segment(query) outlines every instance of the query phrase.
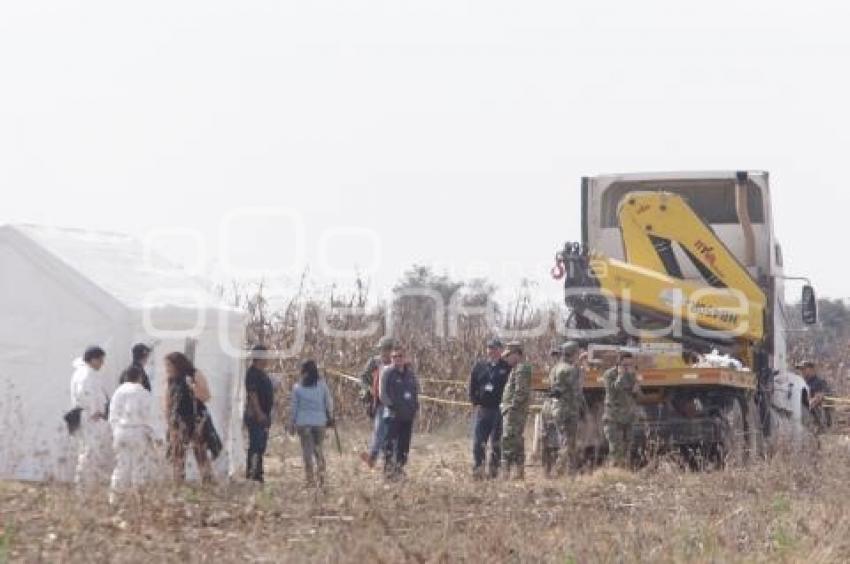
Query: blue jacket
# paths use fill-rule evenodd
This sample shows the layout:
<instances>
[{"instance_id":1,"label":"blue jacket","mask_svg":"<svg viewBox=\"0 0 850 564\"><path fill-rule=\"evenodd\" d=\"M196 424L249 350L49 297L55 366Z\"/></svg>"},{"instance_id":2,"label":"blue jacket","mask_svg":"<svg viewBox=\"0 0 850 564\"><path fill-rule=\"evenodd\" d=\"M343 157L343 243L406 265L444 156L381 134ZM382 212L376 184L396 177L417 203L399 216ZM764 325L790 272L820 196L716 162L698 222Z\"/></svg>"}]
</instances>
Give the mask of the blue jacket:
<instances>
[{"instance_id":1,"label":"blue jacket","mask_svg":"<svg viewBox=\"0 0 850 564\"><path fill-rule=\"evenodd\" d=\"M324 379L320 379L315 387L304 387L299 383L294 386L291 401L291 422L297 427L315 426L320 427L326 426L328 421L328 414L333 413L333 400L329 389Z\"/></svg>"},{"instance_id":2,"label":"blue jacket","mask_svg":"<svg viewBox=\"0 0 850 564\"><path fill-rule=\"evenodd\" d=\"M472 405L490 408L499 408L505 386L511 371L510 365L505 360L492 361L485 359L477 362L473 368L470 379L469 390L469 398Z\"/></svg>"},{"instance_id":3,"label":"blue jacket","mask_svg":"<svg viewBox=\"0 0 850 564\"><path fill-rule=\"evenodd\" d=\"M380 388L380 401L385 406L388 415L401 421L413 421L419 408L419 382L412 369L408 365L403 369L398 369L391 365L381 373Z\"/></svg>"}]
</instances>

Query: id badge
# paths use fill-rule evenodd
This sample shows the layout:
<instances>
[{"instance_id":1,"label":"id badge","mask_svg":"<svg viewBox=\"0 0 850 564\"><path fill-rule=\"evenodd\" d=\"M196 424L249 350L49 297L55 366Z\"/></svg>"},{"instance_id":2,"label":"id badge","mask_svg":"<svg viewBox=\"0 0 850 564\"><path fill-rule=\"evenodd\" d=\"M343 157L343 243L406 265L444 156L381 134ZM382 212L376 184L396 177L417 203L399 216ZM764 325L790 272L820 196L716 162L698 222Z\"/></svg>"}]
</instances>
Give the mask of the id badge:
<instances>
[{"instance_id":1,"label":"id badge","mask_svg":"<svg viewBox=\"0 0 850 564\"><path fill-rule=\"evenodd\" d=\"M494 391L494 387L492 383L488 383L484 386L484 390L487 392L492 392Z\"/></svg>"},{"instance_id":2,"label":"id badge","mask_svg":"<svg viewBox=\"0 0 850 564\"><path fill-rule=\"evenodd\" d=\"M409 391L404 393L404 399L406 400L410 400L412 397L412 395Z\"/></svg>"}]
</instances>

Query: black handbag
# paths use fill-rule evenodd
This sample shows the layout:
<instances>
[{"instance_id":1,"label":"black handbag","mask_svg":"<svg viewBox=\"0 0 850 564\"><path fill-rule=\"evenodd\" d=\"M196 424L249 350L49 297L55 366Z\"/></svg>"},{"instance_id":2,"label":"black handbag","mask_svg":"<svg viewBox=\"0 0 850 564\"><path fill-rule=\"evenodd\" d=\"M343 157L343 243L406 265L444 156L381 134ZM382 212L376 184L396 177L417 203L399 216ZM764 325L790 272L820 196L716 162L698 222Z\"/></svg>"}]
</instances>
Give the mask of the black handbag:
<instances>
[{"instance_id":1,"label":"black handbag","mask_svg":"<svg viewBox=\"0 0 850 564\"><path fill-rule=\"evenodd\" d=\"M72 435L76 433L79 429L81 424L81 416L82 408L76 407L66 413L63 418L66 423L68 430L69 434Z\"/></svg>"},{"instance_id":2,"label":"black handbag","mask_svg":"<svg viewBox=\"0 0 850 564\"><path fill-rule=\"evenodd\" d=\"M210 416L209 412L204 409L202 433L202 436L205 444L210 453L213 460L217 459L223 449L223 444Z\"/></svg>"}]
</instances>

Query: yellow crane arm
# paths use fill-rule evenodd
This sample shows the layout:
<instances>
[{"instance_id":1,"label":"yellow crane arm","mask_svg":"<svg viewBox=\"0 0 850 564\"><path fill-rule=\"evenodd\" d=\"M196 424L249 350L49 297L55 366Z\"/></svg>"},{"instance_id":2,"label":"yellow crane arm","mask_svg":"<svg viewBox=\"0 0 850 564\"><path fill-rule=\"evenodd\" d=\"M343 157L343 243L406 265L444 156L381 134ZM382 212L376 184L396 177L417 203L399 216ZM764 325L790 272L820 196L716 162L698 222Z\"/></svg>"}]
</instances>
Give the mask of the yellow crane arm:
<instances>
[{"instance_id":1,"label":"yellow crane arm","mask_svg":"<svg viewBox=\"0 0 850 564\"><path fill-rule=\"evenodd\" d=\"M586 288L593 284L598 288L601 296L616 299L622 308L631 308L626 313L648 315L681 323L687 333L699 335L702 331L707 340L726 340L745 339L751 341L760 341L764 334L764 307L762 303L751 301L742 293L733 288L715 288L686 281L637 265L598 255L590 255L581 260L581 268L591 277L580 286Z\"/></svg>"},{"instance_id":2,"label":"yellow crane arm","mask_svg":"<svg viewBox=\"0 0 850 564\"><path fill-rule=\"evenodd\" d=\"M672 243L677 243L698 269L709 286L733 289L744 294L754 307L764 309L766 302L766 295L748 272L702 219L681 196L666 192L635 191L627 194L619 204L618 213L627 262L677 278L683 278L672 247Z\"/></svg>"}]
</instances>

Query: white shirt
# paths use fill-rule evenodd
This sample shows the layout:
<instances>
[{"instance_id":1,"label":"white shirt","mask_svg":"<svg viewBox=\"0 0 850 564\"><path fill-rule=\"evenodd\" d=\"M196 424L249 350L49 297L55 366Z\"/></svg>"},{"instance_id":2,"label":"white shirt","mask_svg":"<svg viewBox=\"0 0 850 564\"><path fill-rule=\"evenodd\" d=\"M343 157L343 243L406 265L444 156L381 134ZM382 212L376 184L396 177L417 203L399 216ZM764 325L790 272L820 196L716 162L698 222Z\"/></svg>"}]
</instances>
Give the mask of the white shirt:
<instances>
[{"instance_id":1,"label":"white shirt","mask_svg":"<svg viewBox=\"0 0 850 564\"><path fill-rule=\"evenodd\" d=\"M110 399L104 388L100 374L79 358L72 363L75 369L71 382L71 399L72 407L80 407L85 413L84 420L98 413L105 415L106 406Z\"/></svg>"},{"instance_id":2,"label":"white shirt","mask_svg":"<svg viewBox=\"0 0 850 564\"><path fill-rule=\"evenodd\" d=\"M122 428L144 428L153 433L153 396L140 383L132 382L127 382L120 385L113 396L110 405L109 422L115 430Z\"/></svg>"}]
</instances>

